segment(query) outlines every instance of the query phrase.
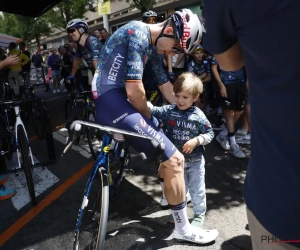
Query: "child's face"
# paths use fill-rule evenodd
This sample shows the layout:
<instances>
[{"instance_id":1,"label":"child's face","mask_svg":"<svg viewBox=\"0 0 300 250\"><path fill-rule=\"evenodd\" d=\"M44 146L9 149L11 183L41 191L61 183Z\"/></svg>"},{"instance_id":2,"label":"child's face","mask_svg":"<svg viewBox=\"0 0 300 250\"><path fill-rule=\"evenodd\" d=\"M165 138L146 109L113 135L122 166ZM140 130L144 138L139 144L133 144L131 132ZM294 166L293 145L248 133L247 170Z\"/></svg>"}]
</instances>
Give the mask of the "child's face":
<instances>
[{"instance_id":1,"label":"child's face","mask_svg":"<svg viewBox=\"0 0 300 250\"><path fill-rule=\"evenodd\" d=\"M194 51L193 55L196 60L197 61L201 61L203 58L203 51L200 50L195 52Z\"/></svg>"},{"instance_id":2,"label":"child's face","mask_svg":"<svg viewBox=\"0 0 300 250\"><path fill-rule=\"evenodd\" d=\"M193 96L193 95L185 91L183 91L176 94L175 95L175 102L179 109L181 110L185 110L191 107L193 104L198 98L198 96L194 97Z\"/></svg>"}]
</instances>

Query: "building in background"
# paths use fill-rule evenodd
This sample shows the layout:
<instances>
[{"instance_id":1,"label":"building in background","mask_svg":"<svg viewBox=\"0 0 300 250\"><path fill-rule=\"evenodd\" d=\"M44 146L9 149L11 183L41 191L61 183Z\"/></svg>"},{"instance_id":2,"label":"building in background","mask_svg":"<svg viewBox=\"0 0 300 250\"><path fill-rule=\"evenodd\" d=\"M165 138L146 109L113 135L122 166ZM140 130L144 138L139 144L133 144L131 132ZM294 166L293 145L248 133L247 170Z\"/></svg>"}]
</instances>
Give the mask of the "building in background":
<instances>
[{"instance_id":1,"label":"building in background","mask_svg":"<svg viewBox=\"0 0 300 250\"><path fill-rule=\"evenodd\" d=\"M117 29L130 21L135 20L141 20L142 13L138 9L130 7L130 5L124 0L116 0L110 3L110 14L108 14L108 18L109 26L108 32L111 33L115 32ZM181 8L188 8L201 17L200 0L186 0L182 1L176 0L157 0L157 4L151 9L159 15L158 19L161 23L164 19L171 15L177 10ZM69 41L68 40L67 33L59 30L55 30L53 34L50 36L42 38L41 39L40 43L44 45L48 50L54 47L58 47ZM96 12L89 12L85 13L86 20L89 26L89 33L93 34L95 30L103 27L103 16L99 15L98 11Z\"/></svg>"}]
</instances>

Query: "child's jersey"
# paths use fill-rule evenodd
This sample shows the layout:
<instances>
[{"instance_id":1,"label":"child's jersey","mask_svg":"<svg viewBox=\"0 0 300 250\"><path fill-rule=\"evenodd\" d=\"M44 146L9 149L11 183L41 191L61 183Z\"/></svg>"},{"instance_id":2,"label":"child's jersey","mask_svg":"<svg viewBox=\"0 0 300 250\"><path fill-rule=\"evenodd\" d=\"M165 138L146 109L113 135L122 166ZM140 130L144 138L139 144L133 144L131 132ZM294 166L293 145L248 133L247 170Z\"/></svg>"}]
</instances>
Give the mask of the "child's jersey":
<instances>
[{"instance_id":1,"label":"child's jersey","mask_svg":"<svg viewBox=\"0 0 300 250\"><path fill-rule=\"evenodd\" d=\"M197 63L195 59L193 59L188 65L188 72L192 72L196 75L199 76L206 72L207 76L211 76L211 72L210 65L209 61L205 59L203 60L202 60L201 64Z\"/></svg>"},{"instance_id":2,"label":"child's jersey","mask_svg":"<svg viewBox=\"0 0 300 250\"><path fill-rule=\"evenodd\" d=\"M197 106L192 106L186 110L181 110L174 104L170 105L166 105L161 107L153 107L151 110L152 113L157 119L162 120L164 126L163 129L166 135L170 140L184 156L186 161L195 161L201 159L202 155L204 151L204 145L196 146L191 154L186 154L182 152L182 148L185 143L191 139L195 138L201 134L206 142L210 142L214 138L214 133L210 123L207 118L201 110Z\"/></svg>"}]
</instances>

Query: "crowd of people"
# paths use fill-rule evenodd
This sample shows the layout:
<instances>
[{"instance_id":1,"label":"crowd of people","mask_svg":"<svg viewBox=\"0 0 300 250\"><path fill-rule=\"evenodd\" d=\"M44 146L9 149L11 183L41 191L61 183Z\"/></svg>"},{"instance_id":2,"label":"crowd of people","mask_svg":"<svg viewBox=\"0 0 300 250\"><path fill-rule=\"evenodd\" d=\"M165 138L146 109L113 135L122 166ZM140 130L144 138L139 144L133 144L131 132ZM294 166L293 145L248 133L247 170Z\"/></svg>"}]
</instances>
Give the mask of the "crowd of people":
<instances>
[{"instance_id":1,"label":"crowd of people","mask_svg":"<svg viewBox=\"0 0 300 250\"><path fill-rule=\"evenodd\" d=\"M152 11L145 12L141 21L133 21L123 26L110 36L105 29L96 30L93 35L88 35L88 25L84 20L76 19L69 21L66 30L75 45L65 44L58 52L53 48L47 64L52 70L54 93L59 92L59 81L62 74L59 70L65 70L63 77L67 88L79 82L83 88L87 86L93 91L97 123L122 129L141 132L149 136L157 138L166 145L158 175L162 189L161 205L168 205L171 209L171 216L168 221L174 224L173 237L177 239L202 244L214 241L218 236L218 230L206 230L202 228L206 211L204 146L211 142L214 137L214 131L220 131L216 138L222 149L228 151L236 158L246 158L238 143L250 144L251 135L249 93L259 102L264 99L253 86L249 92L248 76L251 84L255 84L256 75L252 70L260 64L254 65L249 51L245 55L249 65L244 63L242 49L238 39L244 37L235 31L236 23L229 17L224 21L213 12L217 9L206 1L206 17L202 21L188 9L177 10L162 23L156 23L156 13ZM254 249L271 249L257 243L259 235L255 232L259 226L262 232L273 233L285 239L284 231L274 224L268 215L255 205L256 194L260 203L271 209L263 200L263 190L272 190L264 184L264 177L259 182L261 189L252 187L256 183L255 178L259 175L257 167L250 164L251 173L247 175L246 202L250 210L247 210ZM266 173L267 167L263 151L271 146L269 157L277 152L278 161L284 166L279 149L275 149L274 143L264 144L257 138L254 161ZM146 92L150 89L159 91L163 97L165 105L158 107L147 103ZM129 145L147 155L151 150L150 143L141 139L129 139ZM265 119L255 111L256 122L252 130L270 142L262 131L258 121ZM193 204L194 218L190 224L186 211L186 204L190 198ZM82 64L88 72L84 81L78 73ZM207 117L214 111L218 118L216 124L212 124ZM203 25L204 20L209 28L202 43ZM40 56L31 59L37 69L40 62ZM283 219L287 214L283 211L281 221L287 231L287 224ZM257 31L270 42L269 37L265 36L266 29ZM70 58L63 65L59 61L69 54ZM241 39L241 45L254 49L248 43ZM242 128L236 128L236 122L242 118ZM281 249L294 249L292 245L285 244ZM293 0L286 7L292 12ZM289 232L293 233L297 232L293 224ZM229 32L221 33L214 25ZM271 187L280 180L268 182ZM270 232L262 230L263 226L270 228ZM275 25L266 22L271 30ZM223 3L226 8L234 3ZM249 33L255 33L251 28L247 29ZM257 110L265 108L256 105ZM292 175L283 175L288 179ZM265 72L262 67L259 72ZM265 121L267 126L271 121ZM267 199L270 204L275 203Z\"/></svg>"}]
</instances>

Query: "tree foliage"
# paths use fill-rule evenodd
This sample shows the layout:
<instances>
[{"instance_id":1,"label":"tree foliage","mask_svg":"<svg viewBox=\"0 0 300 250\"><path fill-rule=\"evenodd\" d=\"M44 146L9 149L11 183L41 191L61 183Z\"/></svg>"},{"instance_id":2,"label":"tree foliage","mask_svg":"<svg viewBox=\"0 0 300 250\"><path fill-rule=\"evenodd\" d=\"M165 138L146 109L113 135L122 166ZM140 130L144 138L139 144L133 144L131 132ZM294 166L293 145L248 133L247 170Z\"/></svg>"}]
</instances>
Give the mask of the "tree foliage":
<instances>
[{"instance_id":1,"label":"tree foliage","mask_svg":"<svg viewBox=\"0 0 300 250\"><path fill-rule=\"evenodd\" d=\"M71 20L75 18L84 18L84 13L88 11L96 12L96 7L93 5L98 1L96 0L64 0L58 4L52 9L46 13L44 15L46 19L47 19L53 28L56 28L60 30L65 30L67 23Z\"/></svg>"},{"instance_id":2,"label":"tree foliage","mask_svg":"<svg viewBox=\"0 0 300 250\"><path fill-rule=\"evenodd\" d=\"M130 4L131 7L136 8L142 11L140 12L143 13L148 10L152 9L153 7L157 2L156 0L126 0L126 2ZM118 0L104 0L104 2L110 1L113 2L120 1Z\"/></svg>"}]
</instances>

